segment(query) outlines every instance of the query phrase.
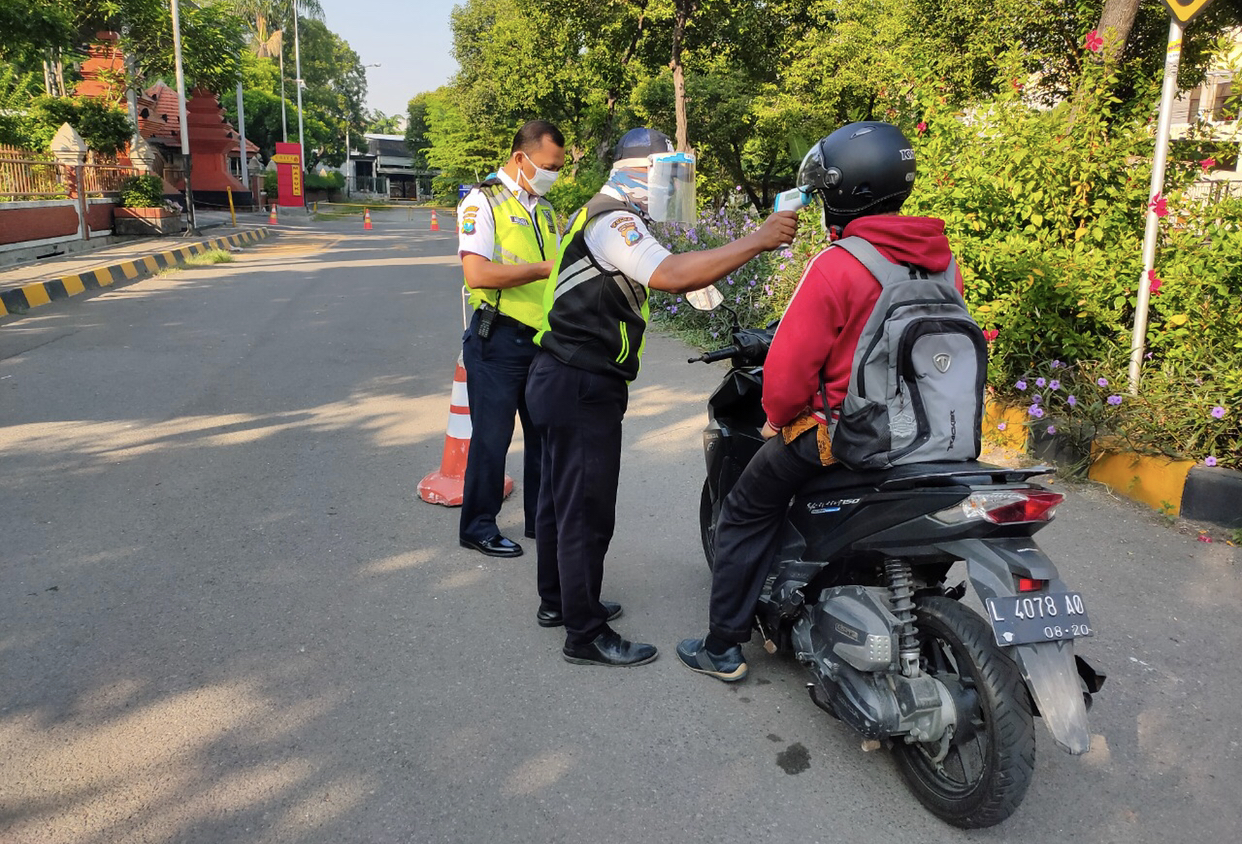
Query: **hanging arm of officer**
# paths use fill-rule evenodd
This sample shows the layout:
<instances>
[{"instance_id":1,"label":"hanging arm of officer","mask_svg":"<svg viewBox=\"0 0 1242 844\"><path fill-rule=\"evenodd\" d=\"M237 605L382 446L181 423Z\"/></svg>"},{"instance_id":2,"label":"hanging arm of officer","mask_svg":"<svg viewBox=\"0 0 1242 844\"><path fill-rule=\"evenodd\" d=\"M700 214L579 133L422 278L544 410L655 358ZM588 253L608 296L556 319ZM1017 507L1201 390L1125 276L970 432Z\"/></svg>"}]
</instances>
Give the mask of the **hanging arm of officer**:
<instances>
[{"instance_id":1,"label":"hanging arm of officer","mask_svg":"<svg viewBox=\"0 0 1242 844\"><path fill-rule=\"evenodd\" d=\"M553 272L554 261L549 261L521 264L500 264L473 253L465 253L461 257L465 282L470 289L508 289L549 278Z\"/></svg>"}]
</instances>

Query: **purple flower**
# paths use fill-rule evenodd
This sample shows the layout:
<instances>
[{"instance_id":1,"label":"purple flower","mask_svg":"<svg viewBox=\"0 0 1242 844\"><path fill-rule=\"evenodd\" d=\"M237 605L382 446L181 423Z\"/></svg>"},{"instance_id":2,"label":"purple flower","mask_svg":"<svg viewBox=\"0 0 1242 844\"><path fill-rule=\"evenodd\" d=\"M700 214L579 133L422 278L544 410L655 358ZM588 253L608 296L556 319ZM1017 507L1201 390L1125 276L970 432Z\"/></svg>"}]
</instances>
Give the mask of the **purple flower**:
<instances>
[{"instance_id":1,"label":"purple flower","mask_svg":"<svg viewBox=\"0 0 1242 844\"><path fill-rule=\"evenodd\" d=\"M786 270L787 264L783 262L779 264L778 269L780 271Z\"/></svg>"},{"instance_id":2,"label":"purple flower","mask_svg":"<svg viewBox=\"0 0 1242 844\"><path fill-rule=\"evenodd\" d=\"M1032 394L1032 400L1034 404L1040 404L1042 401L1042 395L1038 394Z\"/></svg>"},{"instance_id":3,"label":"purple flower","mask_svg":"<svg viewBox=\"0 0 1242 844\"><path fill-rule=\"evenodd\" d=\"M1075 396L1071 394L1067 397L1066 401L1069 406L1072 407L1076 406L1077 400Z\"/></svg>"},{"instance_id":4,"label":"purple flower","mask_svg":"<svg viewBox=\"0 0 1242 844\"><path fill-rule=\"evenodd\" d=\"M1215 406L1211 412L1212 417L1219 419L1224 417L1226 411L1224 407L1220 406Z\"/></svg>"},{"instance_id":5,"label":"purple flower","mask_svg":"<svg viewBox=\"0 0 1242 844\"><path fill-rule=\"evenodd\" d=\"M1007 426L1008 425L1004 422L1000 422L997 426L998 430L1002 431L1006 430Z\"/></svg>"},{"instance_id":6,"label":"purple flower","mask_svg":"<svg viewBox=\"0 0 1242 844\"><path fill-rule=\"evenodd\" d=\"M1053 360L1051 364L1051 369L1056 369L1060 368L1065 365L1061 361L1057 360Z\"/></svg>"},{"instance_id":7,"label":"purple flower","mask_svg":"<svg viewBox=\"0 0 1242 844\"><path fill-rule=\"evenodd\" d=\"M1024 380L1020 380L1016 382L1015 387L1019 390L1024 392L1027 388L1027 384Z\"/></svg>"},{"instance_id":8,"label":"purple flower","mask_svg":"<svg viewBox=\"0 0 1242 844\"><path fill-rule=\"evenodd\" d=\"M1114 406L1119 406L1122 402L1122 397L1119 395L1112 395L1107 398L1107 404Z\"/></svg>"},{"instance_id":9,"label":"purple flower","mask_svg":"<svg viewBox=\"0 0 1242 844\"><path fill-rule=\"evenodd\" d=\"M695 244L699 243L699 238L697 232L693 229L689 229L686 236L690 243Z\"/></svg>"},{"instance_id":10,"label":"purple flower","mask_svg":"<svg viewBox=\"0 0 1242 844\"><path fill-rule=\"evenodd\" d=\"M1049 435L1054 435L1058 432L1055 426L1050 424L1048 425L1046 430Z\"/></svg>"},{"instance_id":11,"label":"purple flower","mask_svg":"<svg viewBox=\"0 0 1242 844\"><path fill-rule=\"evenodd\" d=\"M673 305L668 308L670 314L675 314L677 313L678 309L676 305Z\"/></svg>"},{"instance_id":12,"label":"purple flower","mask_svg":"<svg viewBox=\"0 0 1242 844\"><path fill-rule=\"evenodd\" d=\"M765 285L764 288L765 294L769 296L773 295L773 288L769 285Z\"/></svg>"},{"instance_id":13,"label":"purple flower","mask_svg":"<svg viewBox=\"0 0 1242 844\"><path fill-rule=\"evenodd\" d=\"M1099 387L1107 387L1109 383L1106 378L1100 377L1096 382Z\"/></svg>"},{"instance_id":14,"label":"purple flower","mask_svg":"<svg viewBox=\"0 0 1242 844\"><path fill-rule=\"evenodd\" d=\"M1053 379L1048 384L1049 389L1053 391L1058 391L1060 387L1060 383L1059 380Z\"/></svg>"},{"instance_id":15,"label":"purple flower","mask_svg":"<svg viewBox=\"0 0 1242 844\"><path fill-rule=\"evenodd\" d=\"M1040 377L1036 379L1035 383L1037 387L1042 388L1046 386L1047 382L1045 378Z\"/></svg>"},{"instance_id":16,"label":"purple flower","mask_svg":"<svg viewBox=\"0 0 1242 844\"><path fill-rule=\"evenodd\" d=\"M1217 459L1213 456L1207 456L1204 461L1205 465L1209 467L1215 467L1217 464Z\"/></svg>"},{"instance_id":17,"label":"purple flower","mask_svg":"<svg viewBox=\"0 0 1242 844\"><path fill-rule=\"evenodd\" d=\"M1041 418L1045 415L1045 411L1037 403L1028 408L1028 413L1035 418Z\"/></svg>"}]
</instances>

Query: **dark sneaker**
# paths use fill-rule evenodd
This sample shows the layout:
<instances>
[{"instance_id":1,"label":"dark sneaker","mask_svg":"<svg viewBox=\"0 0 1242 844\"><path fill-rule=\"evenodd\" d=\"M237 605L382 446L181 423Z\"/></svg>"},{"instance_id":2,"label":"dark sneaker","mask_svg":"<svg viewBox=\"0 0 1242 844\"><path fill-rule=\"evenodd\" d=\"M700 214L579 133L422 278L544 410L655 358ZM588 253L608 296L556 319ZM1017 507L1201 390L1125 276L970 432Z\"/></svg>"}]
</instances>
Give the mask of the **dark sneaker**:
<instances>
[{"instance_id":1,"label":"dark sneaker","mask_svg":"<svg viewBox=\"0 0 1242 844\"><path fill-rule=\"evenodd\" d=\"M677 656L685 666L696 672L706 674L725 682L736 682L744 679L748 672L748 667L744 659L740 645L734 645L721 654L713 654L708 651L704 639L688 639L683 641L676 647Z\"/></svg>"}]
</instances>

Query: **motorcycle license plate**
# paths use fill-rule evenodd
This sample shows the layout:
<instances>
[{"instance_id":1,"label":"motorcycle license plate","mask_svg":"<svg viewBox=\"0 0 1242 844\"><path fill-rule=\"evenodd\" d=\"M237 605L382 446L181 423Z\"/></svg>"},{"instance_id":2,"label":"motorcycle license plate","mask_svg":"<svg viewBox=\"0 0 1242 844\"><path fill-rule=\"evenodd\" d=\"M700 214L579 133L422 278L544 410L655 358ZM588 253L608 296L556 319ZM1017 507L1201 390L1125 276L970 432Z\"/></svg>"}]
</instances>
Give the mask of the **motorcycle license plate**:
<instances>
[{"instance_id":1,"label":"motorcycle license plate","mask_svg":"<svg viewBox=\"0 0 1242 844\"><path fill-rule=\"evenodd\" d=\"M1094 632L1089 621L1081 595L1073 592L1056 593L1035 593L986 599L987 610L997 644L1005 646L1072 639L1092 636Z\"/></svg>"}]
</instances>

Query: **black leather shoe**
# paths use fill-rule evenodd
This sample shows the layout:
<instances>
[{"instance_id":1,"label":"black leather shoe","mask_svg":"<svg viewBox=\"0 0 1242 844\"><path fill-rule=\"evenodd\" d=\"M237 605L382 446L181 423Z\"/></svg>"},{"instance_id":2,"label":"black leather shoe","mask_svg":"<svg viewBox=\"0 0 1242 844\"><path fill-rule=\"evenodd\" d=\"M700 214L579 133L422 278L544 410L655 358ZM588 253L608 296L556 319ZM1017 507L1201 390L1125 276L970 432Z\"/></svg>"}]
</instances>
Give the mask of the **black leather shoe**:
<instances>
[{"instance_id":1,"label":"black leather shoe","mask_svg":"<svg viewBox=\"0 0 1242 844\"><path fill-rule=\"evenodd\" d=\"M558 608L547 608L541 604L536 616L536 620L539 626L547 628L559 627L564 625L562 611ZM618 603L601 600L601 603L608 612L607 621L615 620L623 614L622 606Z\"/></svg>"},{"instance_id":2,"label":"black leather shoe","mask_svg":"<svg viewBox=\"0 0 1242 844\"><path fill-rule=\"evenodd\" d=\"M611 667L624 667L641 665L654 661L658 654L657 648L649 644L632 642L624 639L618 633L606 627L593 641L586 645L572 646L566 644L562 650L565 661L575 664L596 665Z\"/></svg>"},{"instance_id":3,"label":"black leather shoe","mask_svg":"<svg viewBox=\"0 0 1242 844\"><path fill-rule=\"evenodd\" d=\"M498 533L487 540L478 541L461 538L460 545L477 551L488 556L499 557L517 557L523 555L523 547Z\"/></svg>"}]
</instances>

